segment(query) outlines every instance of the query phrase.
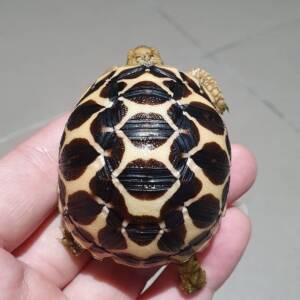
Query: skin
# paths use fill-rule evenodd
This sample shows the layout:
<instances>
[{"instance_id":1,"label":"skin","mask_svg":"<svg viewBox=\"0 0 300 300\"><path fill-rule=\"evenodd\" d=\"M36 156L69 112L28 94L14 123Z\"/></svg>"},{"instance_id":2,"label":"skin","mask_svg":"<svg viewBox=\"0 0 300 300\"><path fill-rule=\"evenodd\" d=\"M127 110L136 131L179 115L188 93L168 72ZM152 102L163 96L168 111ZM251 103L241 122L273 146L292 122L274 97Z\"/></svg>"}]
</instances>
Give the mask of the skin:
<instances>
[{"instance_id":1,"label":"skin","mask_svg":"<svg viewBox=\"0 0 300 300\"><path fill-rule=\"evenodd\" d=\"M101 262L93 261L86 253L76 258L69 253L59 241L61 237L60 222L56 207L57 203L57 169L58 145L63 127L66 121L66 115L53 122L1 159L0 164L1 198L0 198L0 293L2 300L35 299L78 299L82 300L105 299L184 299L184 295L177 288L176 266L172 265L168 266L160 278L144 295L140 295L146 281L157 270L153 269L135 269L116 264L108 259ZM233 145L232 154L232 177L229 194L229 205L226 215L222 220L220 231L216 235L209 247L199 257L207 274L207 284L203 290L187 299L199 299L206 300L211 299L214 293L230 275L246 248L250 235L250 222L248 217L237 208L233 207L233 202L243 195L251 186L256 176L256 165L254 157L247 149L240 145Z\"/></svg>"}]
</instances>

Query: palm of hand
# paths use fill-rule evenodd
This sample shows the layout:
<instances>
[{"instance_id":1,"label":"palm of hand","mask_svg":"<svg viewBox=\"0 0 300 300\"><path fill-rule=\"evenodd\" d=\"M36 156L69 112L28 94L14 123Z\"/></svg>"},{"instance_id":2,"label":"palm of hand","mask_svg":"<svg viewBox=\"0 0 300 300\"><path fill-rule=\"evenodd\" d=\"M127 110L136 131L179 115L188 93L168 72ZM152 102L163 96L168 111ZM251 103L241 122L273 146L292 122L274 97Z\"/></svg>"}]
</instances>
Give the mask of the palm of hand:
<instances>
[{"instance_id":1,"label":"palm of hand","mask_svg":"<svg viewBox=\"0 0 300 300\"><path fill-rule=\"evenodd\" d=\"M90 299L169 299L181 299L185 296L177 289L177 273L173 265L168 266L157 282L144 294L140 295L146 282L156 270L152 269L135 269L115 264L110 260L99 262L94 261L86 254L74 258L62 245L58 240L61 236L60 227L60 218L56 210L57 188L57 152L61 131L66 118L62 117L54 122L17 148L0 161L0 178L3 188L0 203L0 298L4 300L19 299ZM207 275L207 285L202 291L188 299L211 299L213 294L229 276L239 260L248 242L250 234L250 223L248 217L231 204L248 190L254 181L256 173L256 167L254 158L244 147L235 145L232 150L233 157L232 161L231 182L228 200L229 204L226 215L222 221L221 228L206 251L199 255Z\"/></svg>"}]
</instances>

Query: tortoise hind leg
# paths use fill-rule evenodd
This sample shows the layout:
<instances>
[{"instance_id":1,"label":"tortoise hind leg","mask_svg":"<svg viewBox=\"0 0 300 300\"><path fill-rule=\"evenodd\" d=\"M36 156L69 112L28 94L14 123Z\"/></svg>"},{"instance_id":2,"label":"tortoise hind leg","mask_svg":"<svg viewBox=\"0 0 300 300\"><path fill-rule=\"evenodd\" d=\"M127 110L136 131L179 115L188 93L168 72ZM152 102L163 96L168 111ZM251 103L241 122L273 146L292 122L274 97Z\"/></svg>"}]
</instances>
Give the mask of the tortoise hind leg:
<instances>
[{"instance_id":1,"label":"tortoise hind leg","mask_svg":"<svg viewBox=\"0 0 300 300\"><path fill-rule=\"evenodd\" d=\"M63 228L63 237L61 240L61 242L73 255L78 256L82 253L84 252L84 250L74 239L70 232L65 228Z\"/></svg>"},{"instance_id":2,"label":"tortoise hind leg","mask_svg":"<svg viewBox=\"0 0 300 300\"><path fill-rule=\"evenodd\" d=\"M196 79L201 87L204 88L210 99L218 111L219 113L223 113L226 110L228 110L228 107L224 100L224 98L220 88L218 84L214 78L206 71L205 70L200 68L196 68L188 72L187 74Z\"/></svg>"},{"instance_id":3,"label":"tortoise hind leg","mask_svg":"<svg viewBox=\"0 0 300 300\"><path fill-rule=\"evenodd\" d=\"M197 259L196 255L194 255L187 261L178 266L178 270L180 283L180 287L185 293L190 294L202 289L205 286L206 282L206 275L205 271L201 268L200 264Z\"/></svg>"}]
</instances>

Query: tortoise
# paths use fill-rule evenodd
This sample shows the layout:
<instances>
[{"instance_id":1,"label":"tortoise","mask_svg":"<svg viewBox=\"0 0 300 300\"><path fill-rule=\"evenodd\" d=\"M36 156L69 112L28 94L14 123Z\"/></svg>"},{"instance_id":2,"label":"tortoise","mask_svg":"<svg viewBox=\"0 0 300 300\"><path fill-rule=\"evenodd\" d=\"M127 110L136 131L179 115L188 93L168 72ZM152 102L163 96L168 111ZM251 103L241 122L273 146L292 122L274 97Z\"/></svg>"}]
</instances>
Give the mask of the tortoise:
<instances>
[{"instance_id":1,"label":"tortoise","mask_svg":"<svg viewBox=\"0 0 300 300\"><path fill-rule=\"evenodd\" d=\"M146 267L161 266L174 262L179 264L179 285L186 293L192 293L202 288L206 282L205 274L197 260L195 253L205 248L219 227L221 217L225 213L230 177L231 150L227 130L220 115L227 109L224 98L218 85L211 75L199 67L186 73L164 64L157 49L145 46L139 46L128 52L127 64L120 67L114 67L104 73L88 88L75 107L66 124L60 144L59 157L59 210L62 215L63 232L64 236L62 241L75 255L87 250L97 261L110 256L118 263L134 267Z\"/></svg>"}]
</instances>

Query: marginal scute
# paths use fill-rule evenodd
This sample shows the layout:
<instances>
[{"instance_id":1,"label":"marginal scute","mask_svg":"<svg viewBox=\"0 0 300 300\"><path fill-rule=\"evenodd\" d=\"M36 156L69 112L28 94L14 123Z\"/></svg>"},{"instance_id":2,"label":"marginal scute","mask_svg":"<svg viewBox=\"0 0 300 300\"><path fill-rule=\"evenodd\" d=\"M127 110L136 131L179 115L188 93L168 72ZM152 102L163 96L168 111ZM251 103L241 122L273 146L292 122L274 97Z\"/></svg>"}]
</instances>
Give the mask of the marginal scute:
<instances>
[{"instance_id":1,"label":"marginal scute","mask_svg":"<svg viewBox=\"0 0 300 300\"><path fill-rule=\"evenodd\" d=\"M60 156L59 165L60 170L64 177L67 181L76 179L80 177L84 172L89 164L90 164L97 158L99 154L89 143L87 139L81 138L73 139L69 144L65 145Z\"/></svg>"},{"instance_id":2,"label":"marginal scute","mask_svg":"<svg viewBox=\"0 0 300 300\"><path fill-rule=\"evenodd\" d=\"M60 152L65 142L66 135L66 131L64 129L62 136L60 140L59 151Z\"/></svg>"},{"instance_id":3,"label":"marginal scute","mask_svg":"<svg viewBox=\"0 0 300 300\"><path fill-rule=\"evenodd\" d=\"M78 226L73 229L73 234L83 240L89 243L94 243L94 238L88 231L83 228L79 226Z\"/></svg>"},{"instance_id":4,"label":"marginal scute","mask_svg":"<svg viewBox=\"0 0 300 300\"><path fill-rule=\"evenodd\" d=\"M204 173L209 179L212 182L217 185L222 184L225 180L229 173L230 168L230 164L226 153L216 142L212 142L204 145L202 149L197 152L191 157L196 164L201 168Z\"/></svg>"},{"instance_id":5,"label":"marginal scute","mask_svg":"<svg viewBox=\"0 0 300 300\"><path fill-rule=\"evenodd\" d=\"M194 225L200 228L205 228L213 224L217 219L220 213L220 203L218 199L216 198L211 194L208 194L203 196L198 200L194 202L189 206L188 207L188 212L193 221Z\"/></svg>"},{"instance_id":6,"label":"marginal scute","mask_svg":"<svg viewBox=\"0 0 300 300\"><path fill-rule=\"evenodd\" d=\"M228 194L229 190L230 182L230 177L229 177L223 189L222 196L222 211L225 208Z\"/></svg>"},{"instance_id":7,"label":"marginal scute","mask_svg":"<svg viewBox=\"0 0 300 300\"><path fill-rule=\"evenodd\" d=\"M60 177L58 178L59 194L59 198L62 206L65 206L66 190L66 189L65 185Z\"/></svg>"},{"instance_id":8,"label":"marginal scute","mask_svg":"<svg viewBox=\"0 0 300 300\"><path fill-rule=\"evenodd\" d=\"M101 213L103 206L95 201L94 197L85 191L78 191L68 197L67 210L68 213L74 221L78 223L83 225L87 225L93 222L100 213Z\"/></svg>"},{"instance_id":9,"label":"marginal scute","mask_svg":"<svg viewBox=\"0 0 300 300\"><path fill-rule=\"evenodd\" d=\"M178 79L175 73L170 70L169 70L165 68L155 66L151 66L150 69L150 73L155 76L159 78L167 78L171 79L175 81L179 80Z\"/></svg>"},{"instance_id":10,"label":"marginal scute","mask_svg":"<svg viewBox=\"0 0 300 300\"><path fill-rule=\"evenodd\" d=\"M138 67L128 68L120 72L117 76L117 78L118 80L133 79L138 77L145 73L146 67L144 66L136 66Z\"/></svg>"},{"instance_id":11,"label":"marginal scute","mask_svg":"<svg viewBox=\"0 0 300 300\"><path fill-rule=\"evenodd\" d=\"M126 262L127 265L134 266L138 266L141 262L142 260L136 256L125 253L114 253L114 254L120 261L125 262Z\"/></svg>"},{"instance_id":12,"label":"marginal scute","mask_svg":"<svg viewBox=\"0 0 300 300\"><path fill-rule=\"evenodd\" d=\"M226 132L225 140L227 149L230 159L231 159L232 155L231 157L231 145L229 139L228 133Z\"/></svg>"}]
</instances>

